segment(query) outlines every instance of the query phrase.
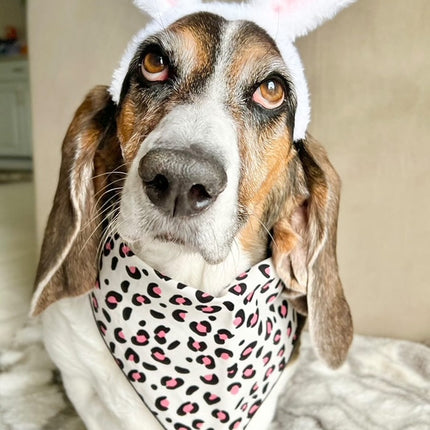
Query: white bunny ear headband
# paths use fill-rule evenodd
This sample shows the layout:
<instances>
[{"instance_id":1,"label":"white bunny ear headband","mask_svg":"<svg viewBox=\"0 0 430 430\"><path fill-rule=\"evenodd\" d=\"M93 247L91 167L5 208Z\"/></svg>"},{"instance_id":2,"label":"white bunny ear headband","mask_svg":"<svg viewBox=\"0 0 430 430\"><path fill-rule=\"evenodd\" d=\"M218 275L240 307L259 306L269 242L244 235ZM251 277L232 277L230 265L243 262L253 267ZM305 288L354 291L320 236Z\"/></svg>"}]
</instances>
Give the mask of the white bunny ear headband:
<instances>
[{"instance_id":1,"label":"white bunny ear headband","mask_svg":"<svg viewBox=\"0 0 430 430\"><path fill-rule=\"evenodd\" d=\"M183 16L198 12L211 12L219 15L228 20L246 20L254 22L265 30L275 41L290 71L297 98L297 106L294 131L294 140L304 139L310 117L310 106L308 89L300 58L293 43L296 38L304 35L332 17L343 8L356 0L251 0L238 3L212 2L204 2L200 0L134 0L134 4L149 15L152 19L146 27L136 34L129 44L121 60L119 68L114 72L110 92L115 103L119 102L122 85L128 69L129 64L139 46L148 36L162 30Z\"/></svg>"}]
</instances>

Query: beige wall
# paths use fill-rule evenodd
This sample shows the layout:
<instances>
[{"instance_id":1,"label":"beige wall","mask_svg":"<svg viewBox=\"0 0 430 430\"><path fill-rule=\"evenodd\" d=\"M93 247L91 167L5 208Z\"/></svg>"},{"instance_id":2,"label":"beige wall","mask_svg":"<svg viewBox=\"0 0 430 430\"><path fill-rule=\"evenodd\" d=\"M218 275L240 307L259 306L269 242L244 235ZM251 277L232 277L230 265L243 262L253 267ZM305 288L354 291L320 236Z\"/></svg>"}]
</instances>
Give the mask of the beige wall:
<instances>
[{"instance_id":1,"label":"beige wall","mask_svg":"<svg viewBox=\"0 0 430 430\"><path fill-rule=\"evenodd\" d=\"M429 166L430 146L427 142L430 131L430 90L428 45L430 41L430 11L427 0L414 0L413 4L399 0L361 0L332 21L299 43L309 80L313 103L312 133L325 144L344 184L339 227L339 261L347 295L352 307L357 332L361 333L421 340L430 338L430 295L428 286L430 277L430 221L430 171ZM87 1L29 0L31 66L37 199L38 232L40 237L49 209L57 177L60 143L73 112L88 89L98 83L108 83L112 72L128 39L141 26L142 18L127 0L97 0Z\"/></svg>"}]
</instances>

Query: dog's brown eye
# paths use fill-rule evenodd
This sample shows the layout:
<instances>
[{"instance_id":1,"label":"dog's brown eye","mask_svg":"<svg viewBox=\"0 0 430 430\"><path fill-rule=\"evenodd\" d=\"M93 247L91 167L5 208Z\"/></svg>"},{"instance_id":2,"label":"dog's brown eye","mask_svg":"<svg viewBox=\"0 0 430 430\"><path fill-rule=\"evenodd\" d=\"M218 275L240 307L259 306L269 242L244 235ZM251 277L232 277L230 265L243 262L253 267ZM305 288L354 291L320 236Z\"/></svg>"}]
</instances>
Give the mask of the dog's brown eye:
<instances>
[{"instance_id":1,"label":"dog's brown eye","mask_svg":"<svg viewBox=\"0 0 430 430\"><path fill-rule=\"evenodd\" d=\"M169 76L169 69L167 59L163 56L159 54L155 53L147 53L143 59L141 68L143 76L149 81L154 82L162 82L167 80Z\"/></svg>"},{"instance_id":2,"label":"dog's brown eye","mask_svg":"<svg viewBox=\"0 0 430 430\"><path fill-rule=\"evenodd\" d=\"M275 79L269 79L261 84L253 94L253 101L261 105L267 109L274 109L280 106L283 102L285 98L285 95L283 87L279 81Z\"/></svg>"}]
</instances>

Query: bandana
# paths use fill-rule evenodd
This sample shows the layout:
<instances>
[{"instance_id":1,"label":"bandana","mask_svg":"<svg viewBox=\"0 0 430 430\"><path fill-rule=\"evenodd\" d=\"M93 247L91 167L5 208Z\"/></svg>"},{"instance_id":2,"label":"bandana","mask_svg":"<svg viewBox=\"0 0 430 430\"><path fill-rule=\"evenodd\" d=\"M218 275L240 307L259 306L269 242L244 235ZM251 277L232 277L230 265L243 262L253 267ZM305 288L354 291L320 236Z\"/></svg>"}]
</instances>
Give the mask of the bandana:
<instances>
[{"instance_id":1,"label":"bandana","mask_svg":"<svg viewBox=\"0 0 430 430\"><path fill-rule=\"evenodd\" d=\"M265 260L239 276L216 297L163 275L150 267L137 257L117 235L108 239L104 247L97 284L90 296L90 302L96 323L109 351L137 394L165 429L220 429L245 429L278 380L291 355L296 337L297 315L283 295L283 282L276 276L271 259Z\"/></svg>"}]
</instances>

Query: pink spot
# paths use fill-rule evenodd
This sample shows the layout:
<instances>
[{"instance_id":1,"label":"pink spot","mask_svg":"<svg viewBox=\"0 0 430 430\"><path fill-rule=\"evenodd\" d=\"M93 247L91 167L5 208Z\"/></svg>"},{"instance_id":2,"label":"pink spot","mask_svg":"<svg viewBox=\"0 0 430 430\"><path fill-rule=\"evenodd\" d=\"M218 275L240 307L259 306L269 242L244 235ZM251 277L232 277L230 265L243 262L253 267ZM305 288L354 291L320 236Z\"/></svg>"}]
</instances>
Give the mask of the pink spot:
<instances>
[{"instance_id":1,"label":"pink spot","mask_svg":"<svg viewBox=\"0 0 430 430\"><path fill-rule=\"evenodd\" d=\"M238 421L234 424L233 429L238 429L241 423L241 421Z\"/></svg>"},{"instance_id":2,"label":"pink spot","mask_svg":"<svg viewBox=\"0 0 430 430\"><path fill-rule=\"evenodd\" d=\"M248 406L248 404L246 403L244 404L243 404L241 408L243 410L241 411L246 411L246 410Z\"/></svg>"},{"instance_id":3,"label":"pink spot","mask_svg":"<svg viewBox=\"0 0 430 430\"><path fill-rule=\"evenodd\" d=\"M128 254L130 252L130 248L126 245L123 245L122 250L124 254Z\"/></svg>"},{"instance_id":4,"label":"pink spot","mask_svg":"<svg viewBox=\"0 0 430 430\"><path fill-rule=\"evenodd\" d=\"M131 266L130 265L129 270L132 274L135 274L137 269L136 268L135 266Z\"/></svg>"},{"instance_id":5,"label":"pink spot","mask_svg":"<svg viewBox=\"0 0 430 430\"><path fill-rule=\"evenodd\" d=\"M220 398L216 395L215 394L211 394L209 398L210 401L212 402L219 399Z\"/></svg>"},{"instance_id":6,"label":"pink spot","mask_svg":"<svg viewBox=\"0 0 430 430\"><path fill-rule=\"evenodd\" d=\"M228 335L226 334L220 334L219 337L220 339L226 341L224 340L228 340Z\"/></svg>"},{"instance_id":7,"label":"pink spot","mask_svg":"<svg viewBox=\"0 0 430 430\"><path fill-rule=\"evenodd\" d=\"M233 395L237 395L239 393L240 387L238 385L234 385L231 389L230 391Z\"/></svg>"},{"instance_id":8,"label":"pink spot","mask_svg":"<svg viewBox=\"0 0 430 430\"><path fill-rule=\"evenodd\" d=\"M268 320L266 325L267 327L267 333L270 335L272 331L273 327L271 322L269 321Z\"/></svg>"},{"instance_id":9,"label":"pink spot","mask_svg":"<svg viewBox=\"0 0 430 430\"><path fill-rule=\"evenodd\" d=\"M211 365L212 361L210 358L211 357L207 357L207 356L202 359L204 365L207 366Z\"/></svg>"},{"instance_id":10,"label":"pink spot","mask_svg":"<svg viewBox=\"0 0 430 430\"><path fill-rule=\"evenodd\" d=\"M240 325L242 322L243 321L241 317L236 317L233 322L233 323L236 327Z\"/></svg>"},{"instance_id":11,"label":"pink spot","mask_svg":"<svg viewBox=\"0 0 430 430\"><path fill-rule=\"evenodd\" d=\"M125 335L124 335L123 331L121 331L118 333L118 337L122 338L120 339L125 339Z\"/></svg>"},{"instance_id":12,"label":"pink spot","mask_svg":"<svg viewBox=\"0 0 430 430\"><path fill-rule=\"evenodd\" d=\"M158 337L161 338L165 338L166 334L166 332L162 330L160 330L157 334Z\"/></svg>"},{"instance_id":13,"label":"pink spot","mask_svg":"<svg viewBox=\"0 0 430 430\"><path fill-rule=\"evenodd\" d=\"M179 315L182 320L185 320L187 313L185 312L181 312Z\"/></svg>"},{"instance_id":14,"label":"pink spot","mask_svg":"<svg viewBox=\"0 0 430 430\"><path fill-rule=\"evenodd\" d=\"M246 356L252 353L253 349L252 347L248 347L243 353L243 356Z\"/></svg>"},{"instance_id":15,"label":"pink spot","mask_svg":"<svg viewBox=\"0 0 430 430\"><path fill-rule=\"evenodd\" d=\"M269 356L265 356L263 359L263 362L265 366L268 362L269 362L270 358Z\"/></svg>"},{"instance_id":16,"label":"pink spot","mask_svg":"<svg viewBox=\"0 0 430 430\"><path fill-rule=\"evenodd\" d=\"M189 404L184 405L183 410L186 413L191 413L194 409L194 405L190 404L192 403L187 403Z\"/></svg>"},{"instance_id":17,"label":"pink spot","mask_svg":"<svg viewBox=\"0 0 430 430\"><path fill-rule=\"evenodd\" d=\"M219 411L217 415L218 419L221 421L222 421L226 420L227 416L225 412L221 411Z\"/></svg>"},{"instance_id":18,"label":"pink spot","mask_svg":"<svg viewBox=\"0 0 430 430\"><path fill-rule=\"evenodd\" d=\"M252 387L252 392L253 392L257 391L259 387L257 383Z\"/></svg>"},{"instance_id":19,"label":"pink spot","mask_svg":"<svg viewBox=\"0 0 430 430\"><path fill-rule=\"evenodd\" d=\"M153 290L154 294L159 295L157 296L161 296L162 292L160 288L161 287L156 286L158 287L154 287Z\"/></svg>"},{"instance_id":20,"label":"pink spot","mask_svg":"<svg viewBox=\"0 0 430 430\"><path fill-rule=\"evenodd\" d=\"M252 299L254 294L254 291L253 291L247 296L247 300L249 303Z\"/></svg>"},{"instance_id":21,"label":"pink spot","mask_svg":"<svg viewBox=\"0 0 430 430\"><path fill-rule=\"evenodd\" d=\"M291 327L288 327L287 332L287 336L290 337L291 335L292 330Z\"/></svg>"},{"instance_id":22,"label":"pink spot","mask_svg":"<svg viewBox=\"0 0 430 430\"><path fill-rule=\"evenodd\" d=\"M94 296L93 299L93 306L96 308L98 308L98 302L96 298Z\"/></svg>"},{"instance_id":23,"label":"pink spot","mask_svg":"<svg viewBox=\"0 0 430 430\"><path fill-rule=\"evenodd\" d=\"M98 289L100 289L100 285L98 279L95 284L95 288Z\"/></svg>"},{"instance_id":24,"label":"pink spot","mask_svg":"<svg viewBox=\"0 0 430 430\"><path fill-rule=\"evenodd\" d=\"M170 380L166 382L166 387L171 388L175 388L178 384L177 380L175 379L170 379Z\"/></svg>"},{"instance_id":25,"label":"pink spot","mask_svg":"<svg viewBox=\"0 0 430 430\"><path fill-rule=\"evenodd\" d=\"M258 317L259 318L257 313L255 313L252 318L250 323L251 327L255 326L258 321Z\"/></svg>"},{"instance_id":26,"label":"pink spot","mask_svg":"<svg viewBox=\"0 0 430 430\"><path fill-rule=\"evenodd\" d=\"M208 306L202 309L202 311L206 313L210 313L213 312L213 307Z\"/></svg>"},{"instance_id":27,"label":"pink spot","mask_svg":"<svg viewBox=\"0 0 430 430\"><path fill-rule=\"evenodd\" d=\"M176 303L181 305L185 303L186 302L185 298L181 297L179 297L176 299Z\"/></svg>"},{"instance_id":28,"label":"pink spot","mask_svg":"<svg viewBox=\"0 0 430 430\"><path fill-rule=\"evenodd\" d=\"M201 346L199 342L195 341L192 345L193 345L194 349L199 350L200 350Z\"/></svg>"},{"instance_id":29,"label":"pink spot","mask_svg":"<svg viewBox=\"0 0 430 430\"><path fill-rule=\"evenodd\" d=\"M147 342L148 339L147 338L145 335L140 335L136 337L137 342L142 344Z\"/></svg>"},{"instance_id":30,"label":"pink spot","mask_svg":"<svg viewBox=\"0 0 430 430\"><path fill-rule=\"evenodd\" d=\"M112 304L118 304L118 300L113 296L109 296L107 299L108 302Z\"/></svg>"},{"instance_id":31,"label":"pink spot","mask_svg":"<svg viewBox=\"0 0 430 430\"><path fill-rule=\"evenodd\" d=\"M202 422L200 422L196 424L196 426L199 430L200 429L203 427L204 423Z\"/></svg>"},{"instance_id":32,"label":"pink spot","mask_svg":"<svg viewBox=\"0 0 430 430\"><path fill-rule=\"evenodd\" d=\"M226 360L230 359L230 355L229 354L224 352L224 354L223 352L220 356L221 359Z\"/></svg>"},{"instance_id":33,"label":"pink spot","mask_svg":"<svg viewBox=\"0 0 430 430\"><path fill-rule=\"evenodd\" d=\"M278 343L281 338L281 335L279 334L277 334L274 339L274 342L277 343Z\"/></svg>"},{"instance_id":34,"label":"pink spot","mask_svg":"<svg viewBox=\"0 0 430 430\"><path fill-rule=\"evenodd\" d=\"M202 297L205 298L210 297L210 294L205 292L205 293L202 294Z\"/></svg>"},{"instance_id":35,"label":"pink spot","mask_svg":"<svg viewBox=\"0 0 430 430\"><path fill-rule=\"evenodd\" d=\"M146 302L144 301L146 301L144 296L138 296L136 299L138 302L142 304Z\"/></svg>"},{"instance_id":36,"label":"pink spot","mask_svg":"<svg viewBox=\"0 0 430 430\"><path fill-rule=\"evenodd\" d=\"M234 292L235 290L238 294L239 293L243 290L242 289L240 285L236 285L234 288Z\"/></svg>"},{"instance_id":37,"label":"pink spot","mask_svg":"<svg viewBox=\"0 0 430 430\"><path fill-rule=\"evenodd\" d=\"M209 374L211 375L207 375L203 376L204 379L209 382L213 380L213 376L215 375Z\"/></svg>"},{"instance_id":38,"label":"pink spot","mask_svg":"<svg viewBox=\"0 0 430 430\"><path fill-rule=\"evenodd\" d=\"M133 361L134 362L135 361L135 357L132 353L128 358L129 361Z\"/></svg>"},{"instance_id":39,"label":"pink spot","mask_svg":"<svg viewBox=\"0 0 430 430\"><path fill-rule=\"evenodd\" d=\"M271 274L271 272L270 267L266 267L268 268L265 268L265 274L268 276L272 275Z\"/></svg>"},{"instance_id":40,"label":"pink spot","mask_svg":"<svg viewBox=\"0 0 430 430\"><path fill-rule=\"evenodd\" d=\"M139 381L141 378L141 376L139 372L134 372L132 375L133 380L135 381Z\"/></svg>"},{"instance_id":41,"label":"pink spot","mask_svg":"<svg viewBox=\"0 0 430 430\"><path fill-rule=\"evenodd\" d=\"M288 310L286 306L284 305L282 305L281 309L281 313L282 317L284 317L285 318L288 312Z\"/></svg>"},{"instance_id":42,"label":"pink spot","mask_svg":"<svg viewBox=\"0 0 430 430\"><path fill-rule=\"evenodd\" d=\"M105 247L107 250L111 250L112 249L110 241L106 243Z\"/></svg>"},{"instance_id":43,"label":"pink spot","mask_svg":"<svg viewBox=\"0 0 430 430\"><path fill-rule=\"evenodd\" d=\"M197 330L201 333L207 333L207 326L206 328L203 324L199 323L198 323L196 327Z\"/></svg>"},{"instance_id":44,"label":"pink spot","mask_svg":"<svg viewBox=\"0 0 430 430\"><path fill-rule=\"evenodd\" d=\"M243 279L247 277L247 273L245 272L241 274L236 278L239 279Z\"/></svg>"},{"instance_id":45,"label":"pink spot","mask_svg":"<svg viewBox=\"0 0 430 430\"><path fill-rule=\"evenodd\" d=\"M266 372L266 378L268 378L273 372L273 367L269 368Z\"/></svg>"},{"instance_id":46,"label":"pink spot","mask_svg":"<svg viewBox=\"0 0 430 430\"><path fill-rule=\"evenodd\" d=\"M253 368L247 368L249 369L245 369L244 374L244 376L248 377L252 376L254 372Z\"/></svg>"},{"instance_id":47,"label":"pink spot","mask_svg":"<svg viewBox=\"0 0 430 430\"><path fill-rule=\"evenodd\" d=\"M273 296L269 297L268 303L271 303L275 301L277 297L276 295L271 295Z\"/></svg>"},{"instance_id":48,"label":"pink spot","mask_svg":"<svg viewBox=\"0 0 430 430\"><path fill-rule=\"evenodd\" d=\"M249 413L251 415L252 415L259 409L259 405L253 405L250 410Z\"/></svg>"},{"instance_id":49,"label":"pink spot","mask_svg":"<svg viewBox=\"0 0 430 430\"><path fill-rule=\"evenodd\" d=\"M165 360L165 355L159 352L155 352L154 355L154 357L158 360L162 361Z\"/></svg>"},{"instance_id":50,"label":"pink spot","mask_svg":"<svg viewBox=\"0 0 430 430\"><path fill-rule=\"evenodd\" d=\"M161 406L166 409L169 407L170 403L168 400L169 399L162 399L160 403Z\"/></svg>"}]
</instances>

